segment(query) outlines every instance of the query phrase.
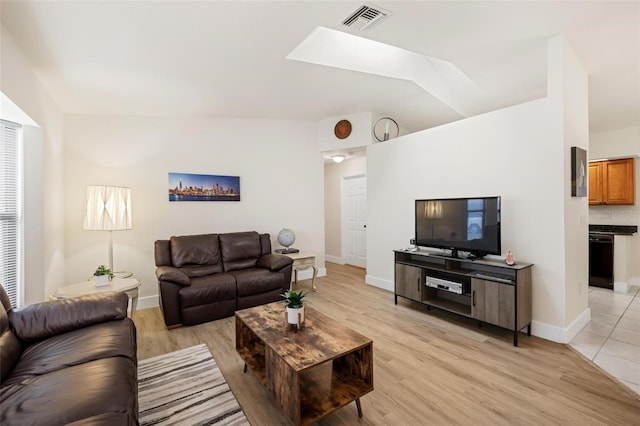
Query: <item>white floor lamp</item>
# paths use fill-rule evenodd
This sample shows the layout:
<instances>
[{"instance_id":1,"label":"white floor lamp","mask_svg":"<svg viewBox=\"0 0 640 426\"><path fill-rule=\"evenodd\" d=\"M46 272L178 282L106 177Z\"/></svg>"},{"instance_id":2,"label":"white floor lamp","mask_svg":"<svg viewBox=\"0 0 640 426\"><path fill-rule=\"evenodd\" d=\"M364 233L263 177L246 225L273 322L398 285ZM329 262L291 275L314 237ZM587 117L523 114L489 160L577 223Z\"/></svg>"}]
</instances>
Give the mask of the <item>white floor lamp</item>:
<instances>
[{"instance_id":1,"label":"white floor lamp","mask_svg":"<svg viewBox=\"0 0 640 426\"><path fill-rule=\"evenodd\" d=\"M112 231L132 229L131 191L130 188L109 186L87 186L87 206L84 224L84 230L105 231L109 231L109 268L114 274L113 263L113 242Z\"/></svg>"}]
</instances>

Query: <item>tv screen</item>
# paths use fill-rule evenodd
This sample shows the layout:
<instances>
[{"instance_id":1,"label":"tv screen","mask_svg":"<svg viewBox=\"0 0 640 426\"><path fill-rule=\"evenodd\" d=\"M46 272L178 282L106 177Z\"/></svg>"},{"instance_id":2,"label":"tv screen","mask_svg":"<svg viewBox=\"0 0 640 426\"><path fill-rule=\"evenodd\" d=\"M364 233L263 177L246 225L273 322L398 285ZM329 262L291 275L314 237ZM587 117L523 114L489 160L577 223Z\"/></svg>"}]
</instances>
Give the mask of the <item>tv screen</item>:
<instances>
[{"instance_id":1,"label":"tv screen","mask_svg":"<svg viewBox=\"0 0 640 426\"><path fill-rule=\"evenodd\" d=\"M500 214L500 196L488 197L444 199L427 199L415 201L415 238L417 246L438 248L451 250L454 257L458 257L458 251L468 252L473 257L481 257L487 254L501 255Z\"/></svg>"}]
</instances>

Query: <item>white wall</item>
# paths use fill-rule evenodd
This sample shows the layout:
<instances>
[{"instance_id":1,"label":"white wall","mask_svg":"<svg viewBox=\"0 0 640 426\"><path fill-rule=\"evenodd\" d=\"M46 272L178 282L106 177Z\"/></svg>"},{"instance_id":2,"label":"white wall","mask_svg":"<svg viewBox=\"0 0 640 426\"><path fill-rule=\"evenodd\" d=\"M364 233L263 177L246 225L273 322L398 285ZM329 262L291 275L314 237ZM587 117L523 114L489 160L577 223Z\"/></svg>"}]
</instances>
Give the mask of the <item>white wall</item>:
<instances>
[{"instance_id":1,"label":"white wall","mask_svg":"<svg viewBox=\"0 0 640 426\"><path fill-rule=\"evenodd\" d=\"M0 50L2 54L2 71L0 75L0 90L16 105L41 127L25 127L23 134L24 138L25 210L25 303L29 304L45 300L55 289L64 283L65 269L63 254L64 242L63 228L64 224L63 212L64 206L62 197L64 160L62 148L64 129L64 118L59 108L45 90L29 63L9 33L1 25L0 32Z\"/></svg>"},{"instance_id":2,"label":"white wall","mask_svg":"<svg viewBox=\"0 0 640 426\"><path fill-rule=\"evenodd\" d=\"M588 156L590 160L595 159L609 158L609 159L629 157L633 155L640 156L640 127L634 126L619 129L615 129L608 131L594 133L590 135L590 143Z\"/></svg>"},{"instance_id":3,"label":"white wall","mask_svg":"<svg viewBox=\"0 0 640 426\"><path fill-rule=\"evenodd\" d=\"M589 159L635 157L635 176L636 204L631 206L589 206L589 224L622 225L635 225L640 228L640 160L640 127L629 127L621 129L617 129L610 131L590 134ZM627 283L640 284L640 237L640 233L628 238L626 253L631 261L627 262ZM616 274L616 281L618 281L620 274ZM616 260L618 254L616 249Z\"/></svg>"},{"instance_id":4,"label":"white wall","mask_svg":"<svg viewBox=\"0 0 640 426\"><path fill-rule=\"evenodd\" d=\"M548 52L549 81L548 96L559 99L563 107L564 135L564 197L565 203L564 226L565 304L566 308L564 325L568 330L566 341L570 341L590 319L590 311L588 307L588 197L571 197L571 148L575 146L587 151L589 147L588 77L573 51L563 37L556 37L550 41ZM560 335L556 340L564 340Z\"/></svg>"},{"instance_id":5,"label":"white wall","mask_svg":"<svg viewBox=\"0 0 640 426\"><path fill-rule=\"evenodd\" d=\"M398 138L391 143L374 144L367 149L368 205L367 283L393 290L393 250L404 247L414 232L413 202L418 198L438 198L501 195L502 199L502 250L513 252L517 260L533 263L533 333L553 340L566 341L571 337L570 327L576 318L573 307L568 306L567 277L580 276L572 269L580 269L586 261L586 239L567 243L565 232L566 221L582 211L580 207L566 206L570 203L586 203L586 198L581 201L569 200L567 168L570 163L570 154L565 141L565 124L576 123L585 126L580 110L572 117L565 117L564 69L561 63L555 67L550 67L549 90L554 93L546 98L485 114ZM550 41L550 49L555 49L555 54L550 56L551 60L563 62L565 45L563 37ZM580 265L565 264L568 247L579 247ZM582 137L584 130L579 128L571 137ZM582 307L576 310L587 310L586 299L581 299Z\"/></svg>"},{"instance_id":6,"label":"white wall","mask_svg":"<svg viewBox=\"0 0 640 426\"><path fill-rule=\"evenodd\" d=\"M65 152L65 195L67 283L86 279L98 264L107 262L108 233L82 230L86 186L90 184L118 185L132 187L133 217L133 230L114 232L114 269L133 271L142 283L141 296L157 295L153 249L154 241L176 235L254 230L271 233L273 247L278 248L276 235L284 226L293 229L296 234L296 248L317 254L316 265L324 267L323 172L323 158L317 147L317 122L245 119L121 117L87 116L67 116ZM168 202L168 172L175 172L240 176L241 202Z\"/></svg>"},{"instance_id":7,"label":"white wall","mask_svg":"<svg viewBox=\"0 0 640 426\"><path fill-rule=\"evenodd\" d=\"M342 188L343 178L366 173L366 157L360 157L358 158L348 159L340 163L330 163L324 166L324 206L325 228L325 249L326 259L339 264L345 263L342 257L341 243L342 233L342 210L341 206L342 198Z\"/></svg>"},{"instance_id":8,"label":"white wall","mask_svg":"<svg viewBox=\"0 0 640 426\"><path fill-rule=\"evenodd\" d=\"M367 282L392 290L394 271L392 250L405 247L414 233L414 200L422 198L441 198L500 195L502 199L502 248L504 253L511 251L517 260L533 263L533 319L562 327L564 320L564 294L558 283L564 283L564 235L563 186L564 166L561 117L553 114L550 100L543 99L430 129L396 139L393 144L376 144L367 149L368 205Z\"/></svg>"}]
</instances>

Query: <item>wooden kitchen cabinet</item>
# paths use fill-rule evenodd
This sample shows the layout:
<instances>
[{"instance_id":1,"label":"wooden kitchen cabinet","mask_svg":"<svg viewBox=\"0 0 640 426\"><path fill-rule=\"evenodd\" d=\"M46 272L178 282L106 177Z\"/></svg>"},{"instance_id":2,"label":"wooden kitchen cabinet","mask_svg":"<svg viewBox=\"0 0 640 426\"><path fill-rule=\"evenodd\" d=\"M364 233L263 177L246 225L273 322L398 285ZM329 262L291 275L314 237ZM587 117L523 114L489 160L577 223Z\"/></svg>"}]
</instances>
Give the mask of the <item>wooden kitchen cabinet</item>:
<instances>
[{"instance_id":1,"label":"wooden kitchen cabinet","mask_svg":"<svg viewBox=\"0 0 640 426\"><path fill-rule=\"evenodd\" d=\"M589 205L631 205L635 204L635 183L634 158L623 159L589 162Z\"/></svg>"},{"instance_id":2,"label":"wooden kitchen cabinet","mask_svg":"<svg viewBox=\"0 0 640 426\"><path fill-rule=\"evenodd\" d=\"M605 161L600 161L596 162L590 162L588 168L588 199L590 205L597 204L602 204L604 199L603 196L603 184L602 171Z\"/></svg>"}]
</instances>

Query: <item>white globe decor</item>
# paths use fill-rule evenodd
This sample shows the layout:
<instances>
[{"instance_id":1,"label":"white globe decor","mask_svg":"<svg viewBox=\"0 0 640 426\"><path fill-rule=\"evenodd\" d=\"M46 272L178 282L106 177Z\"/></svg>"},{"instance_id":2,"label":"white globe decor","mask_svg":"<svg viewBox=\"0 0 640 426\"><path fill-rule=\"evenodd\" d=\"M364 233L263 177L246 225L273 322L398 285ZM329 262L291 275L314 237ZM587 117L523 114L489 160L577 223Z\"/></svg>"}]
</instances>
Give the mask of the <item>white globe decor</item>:
<instances>
[{"instance_id":1,"label":"white globe decor","mask_svg":"<svg viewBox=\"0 0 640 426\"><path fill-rule=\"evenodd\" d=\"M292 249L290 248L295 241L295 234L292 230L287 228L284 228L278 233L277 237L278 243L286 249L276 250L276 252L281 253L296 253L299 251L296 249Z\"/></svg>"}]
</instances>

